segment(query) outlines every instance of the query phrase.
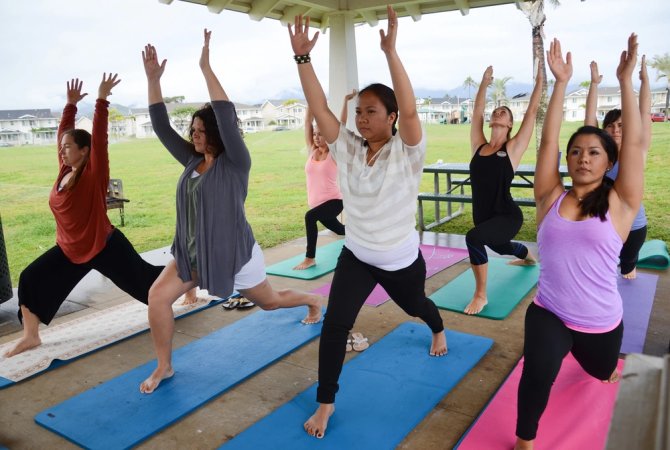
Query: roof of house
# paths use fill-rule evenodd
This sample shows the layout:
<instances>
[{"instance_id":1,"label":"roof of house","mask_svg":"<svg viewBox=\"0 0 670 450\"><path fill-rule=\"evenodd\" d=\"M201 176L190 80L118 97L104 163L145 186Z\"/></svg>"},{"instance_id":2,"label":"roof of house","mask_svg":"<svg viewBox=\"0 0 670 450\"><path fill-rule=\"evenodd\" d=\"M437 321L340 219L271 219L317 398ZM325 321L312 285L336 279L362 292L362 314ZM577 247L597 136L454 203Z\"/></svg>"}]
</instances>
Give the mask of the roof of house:
<instances>
[{"instance_id":1,"label":"roof of house","mask_svg":"<svg viewBox=\"0 0 670 450\"><path fill-rule=\"evenodd\" d=\"M23 109L21 110L0 110L0 120L16 120L24 118L55 118L50 109Z\"/></svg>"}]
</instances>

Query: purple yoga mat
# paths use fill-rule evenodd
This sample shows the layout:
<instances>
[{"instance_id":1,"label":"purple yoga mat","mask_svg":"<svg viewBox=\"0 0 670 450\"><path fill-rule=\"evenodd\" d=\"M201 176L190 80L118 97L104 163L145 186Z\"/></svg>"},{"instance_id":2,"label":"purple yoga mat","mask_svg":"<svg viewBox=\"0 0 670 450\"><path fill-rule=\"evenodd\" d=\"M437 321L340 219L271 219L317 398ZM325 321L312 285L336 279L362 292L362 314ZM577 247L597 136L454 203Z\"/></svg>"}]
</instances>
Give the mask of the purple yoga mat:
<instances>
[{"instance_id":1,"label":"purple yoga mat","mask_svg":"<svg viewBox=\"0 0 670 450\"><path fill-rule=\"evenodd\" d=\"M467 249L465 249L427 245L421 245L420 249L426 263L426 279L450 266L465 259L468 255ZM389 296L386 292L380 285L376 285L374 289L365 302L366 305L376 307L390 300ZM331 284L329 283L313 291L314 292L325 296L329 295Z\"/></svg>"},{"instance_id":2,"label":"purple yoga mat","mask_svg":"<svg viewBox=\"0 0 670 450\"><path fill-rule=\"evenodd\" d=\"M636 279L628 280L620 276L618 280L618 288L623 300L623 313L624 331L621 352L625 354L634 353L642 353L646 337L649 320L653 304L658 277L657 275L641 273L638 270Z\"/></svg>"}]
</instances>

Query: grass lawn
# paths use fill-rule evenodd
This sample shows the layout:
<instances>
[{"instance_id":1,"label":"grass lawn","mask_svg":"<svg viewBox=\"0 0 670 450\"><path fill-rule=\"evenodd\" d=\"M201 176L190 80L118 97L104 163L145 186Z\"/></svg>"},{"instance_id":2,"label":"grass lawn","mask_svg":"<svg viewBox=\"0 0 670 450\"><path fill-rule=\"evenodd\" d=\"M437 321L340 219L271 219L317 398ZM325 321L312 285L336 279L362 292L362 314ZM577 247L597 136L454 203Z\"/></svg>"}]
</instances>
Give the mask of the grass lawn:
<instances>
[{"instance_id":1,"label":"grass lawn","mask_svg":"<svg viewBox=\"0 0 670 450\"><path fill-rule=\"evenodd\" d=\"M246 206L248 219L261 246L270 247L304 235L304 215L306 208L304 165L306 156L302 130L248 134L245 138L251 153L253 163ZM17 286L19 275L23 268L55 243L55 224L48 206L48 196L57 172L56 146L26 146L0 149L0 210L13 284ZM111 177L123 179L125 195L132 201L126 205L126 222L122 230L140 252L168 245L172 240L175 224L175 191L177 179L182 169L156 139L134 139L110 145ZM670 124L654 122L652 145L647 163L645 201L649 223L648 239L662 239L670 243L670 226L665 219L670 209L670 199L666 191L668 161L670 157ZM453 162L469 162L469 125L427 125L428 139L426 164L441 160ZM464 234L472 225L469 206L465 214L433 230L437 231ZM525 222L518 236L520 240L535 241L535 208L524 208ZM565 144L570 134L580 125L576 122L566 122L563 127L561 143ZM535 155L534 137L522 163L534 163ZM121 225L118 210L110 210L108 214L115 227ZM421 190L432 190L432 175L424 175ZM425 216L429 218L432 211L428 209ZM522 195L530 196L528 190Z\"/></svg>"}]
</instances>

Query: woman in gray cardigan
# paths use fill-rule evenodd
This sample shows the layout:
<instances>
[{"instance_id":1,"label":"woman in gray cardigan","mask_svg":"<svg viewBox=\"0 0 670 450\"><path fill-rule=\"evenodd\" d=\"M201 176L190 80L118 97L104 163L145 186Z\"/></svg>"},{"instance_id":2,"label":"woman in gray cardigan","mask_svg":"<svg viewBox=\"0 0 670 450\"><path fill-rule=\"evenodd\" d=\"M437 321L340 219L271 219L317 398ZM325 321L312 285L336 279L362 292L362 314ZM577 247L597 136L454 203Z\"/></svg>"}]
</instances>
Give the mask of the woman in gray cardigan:
<instances>
[{"instance_id":1,"label":"woman in gray cardigan","mask_svg":"<svg viewBox=\"0 0 670 450\"><path fill-rule=\"evenodd\" d=\"M174 321L171 305L183 294L198 285L211 294L226 298L235 290L265 310L308 305L309 313L302 322L309 325L321 321L321 297L293 290L274 291L266 278L263 256L245 216L244 204L247 194L251 158L240 133L235 109L210 66L209 59L209 42L211 33L205 29L200 65L212 101L193 115L189 134L191 140L185 140L171 128L167 111L162 99L160 80L166 65L166 59L159 64L155 48L151 45L144 46L143 61L148 82L149 109L153 128L163 145L185 168L178 182L176 204L176 233L172 247L173 261L169 263L153 285L149 293L149 321L158 361L157 368L140 386L140 392L152 393L162 380L172 376L171 355Z\"/></svg>"}]
</instances>

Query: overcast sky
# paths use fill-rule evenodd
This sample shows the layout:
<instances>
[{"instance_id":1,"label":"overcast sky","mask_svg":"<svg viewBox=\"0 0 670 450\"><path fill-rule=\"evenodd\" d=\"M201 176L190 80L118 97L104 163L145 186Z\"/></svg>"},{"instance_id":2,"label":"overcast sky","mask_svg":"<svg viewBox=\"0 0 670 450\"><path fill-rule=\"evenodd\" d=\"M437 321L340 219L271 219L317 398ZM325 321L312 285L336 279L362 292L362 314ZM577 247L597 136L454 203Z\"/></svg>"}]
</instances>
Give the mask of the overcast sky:
<instances>
[{"instance_id":1,"label":"overcast sky","mask_svg":"<svg viewBox=\"0 0 670 450\"><path fill-rule=\"evenodd\" d=\"M118 72L123 81L114 91L112 102L132 106L146 106L146 83L140 53L147 41L156 45L159 57L169 59L163 81L163 95L184 95L187 101L204 101L208 96L197 64L202 43L202 28L214 30L210 46L212 64L232 100L249 103L277 97L300 88L286 28L274 20L252 21L247 15L229 11L213 15L204 6L178 1L166 6L157 0L0 0L0 109L61 108L65 98L65 82L73 76L84 79L84 90L94 97L103 71ZM466 77L471 76L478 81L487 65L494 65L494 77L512 76L515 83L532 83L531 30L526 18L513 4L471 10L467 17L455 12L425 15L418 23L404 17L399 23L398 50L416 90L427 89L445 91L461 86ZM560 38L564 48L573 51L574 84L589 79L589 61L597 60L604 75L604 86L616 85L615 68L629 32L635 31L639 34L640 51L649 57L670 51L667 29L670 18L669 0L563 0L558 8L546 7L545 39ZM378 27L363 25L356 27L360 85L364 86L375 81L390 83L386 64L379 47L379 27L386 27L386 21L380 21ZM321 36L311 57L323 84L327 87L328 38L327 34ZM656 73L651 70L652 86L665 86L664 80L655 83Z\"/></svg>"}]
</instances>

